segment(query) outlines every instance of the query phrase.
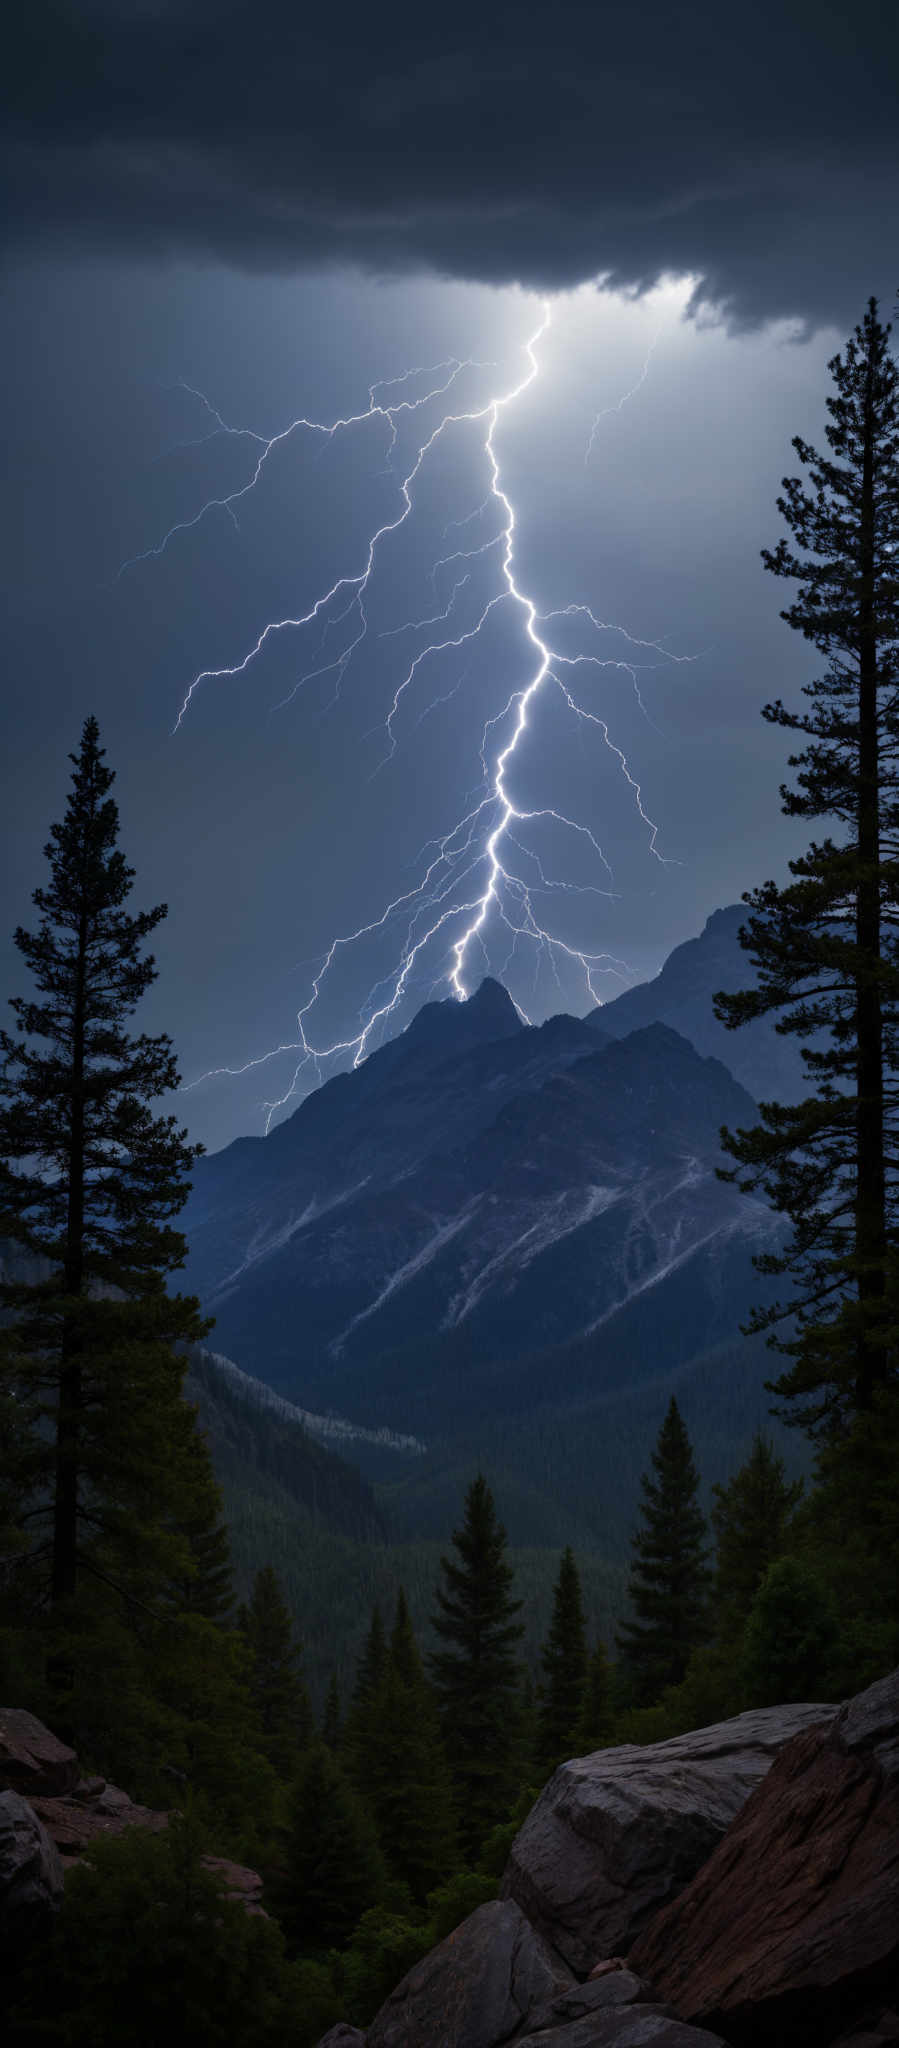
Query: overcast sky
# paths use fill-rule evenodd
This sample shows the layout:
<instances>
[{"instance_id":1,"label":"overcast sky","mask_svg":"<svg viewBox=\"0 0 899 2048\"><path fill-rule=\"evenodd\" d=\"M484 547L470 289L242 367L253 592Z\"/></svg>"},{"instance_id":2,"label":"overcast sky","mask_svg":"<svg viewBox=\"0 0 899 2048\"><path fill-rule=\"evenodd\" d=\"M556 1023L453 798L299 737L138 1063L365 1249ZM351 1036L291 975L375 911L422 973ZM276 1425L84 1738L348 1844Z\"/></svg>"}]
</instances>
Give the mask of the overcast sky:
<instances>
[{"instance_id":1,"label":"overcast sky","mask_svg":"<svg viewBox=\"0 0 899 2048\"><path fill-rule=\"evenodd\" d=\"M27 10L27 41L7 55L9 235L4 277L4 568L8 581L8 835L2 931L28 920L48 825L64 806L69 752L93 710L117 774L123 846L139 872L134 902L168 901L146 1024L173 1032L186 1080L288 1046L332 940L375 923L372 937L338 950L305 1028L316 1046L352 1038L390 1000L409 952L433 926L373 1044L446 982L491 874L497 762L543 659L526 626L550 655L504 777L517 811L496 849L507 875L463 957L461 982L500 972L528 1016L589 1006L583 953L598 997L655 968L712 910L784 865L798 839L778 813L786 747L758 713L813 673L808 651L777 618L784 593L758 561L780 532L775 502L794 434L822 438L829 359L873 292L890 309L897 279L896 9L712 8L460 11L437 25L396 9L300 35L300 10L131 3ZM263 1104L289 1092L299 1059L289 1050L236 1079L207 1080L180 1098L190 1129L212 1146L264 1124ZM430 907L414 895L447 832L483 803L430 881ZM349 579L310 624L272 632L247 662L267 623L301 619L339 579ZM23 985L19 957L4 939L1 964L9 994ZM514 517L511 594L503 569L508 504ZM331 436L304 426L364 415ZM559 943L535 944L529 919Z\"/></svg>"}]
</instances>

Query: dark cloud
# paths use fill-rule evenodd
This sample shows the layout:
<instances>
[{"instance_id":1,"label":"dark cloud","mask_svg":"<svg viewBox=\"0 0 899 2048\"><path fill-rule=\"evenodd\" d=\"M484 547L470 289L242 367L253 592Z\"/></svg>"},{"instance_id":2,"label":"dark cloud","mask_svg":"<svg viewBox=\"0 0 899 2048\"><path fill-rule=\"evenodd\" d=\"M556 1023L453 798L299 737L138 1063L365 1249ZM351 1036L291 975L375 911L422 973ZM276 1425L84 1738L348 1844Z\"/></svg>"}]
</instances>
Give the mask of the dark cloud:
<instances>
[{"instance_id":1,"label":"dark cloud","mask_svg":"<svg viewBox=\"0 0 899 2048\"><path fill-rule=\"evenodd\" d=\"M388 274L421 267L469 279L561 287L601 273L618 285L643 286L669 270L702 276L702 298L728 304L737 321L791 313L846 322L896 257L889 245L899 207L896 131L899 19L893 0L864 0L834 9L807 0L767 0L742 10L709 0L679 8L661 1L531 7L372 8L362 14L255 0L31 3L6 51L8 220L14 245L53 247L92 244L154 255L185 255L265 270L346 261Z\"/></svg>"}]
</instances>

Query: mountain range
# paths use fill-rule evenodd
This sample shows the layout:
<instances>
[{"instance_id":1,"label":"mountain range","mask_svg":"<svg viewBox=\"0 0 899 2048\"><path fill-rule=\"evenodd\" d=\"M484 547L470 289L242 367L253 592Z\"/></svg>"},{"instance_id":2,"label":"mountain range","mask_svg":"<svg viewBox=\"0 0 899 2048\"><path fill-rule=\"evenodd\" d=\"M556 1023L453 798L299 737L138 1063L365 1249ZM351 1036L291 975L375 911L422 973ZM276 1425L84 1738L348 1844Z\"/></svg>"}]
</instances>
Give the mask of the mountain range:
<instances>
[{"instance_id":1,"label":"mountain range","mask_svg":"<svg viewBox=\"0 0 899 2048\"><path fill-rule=\"evenodd\" d=\"M745 913L737 906L713 914L700 937L676 949L657 977L583 1019L560 1015L537 1027L525 1025L503 987L488 978L469 1000L427 1003L407 1029L353 1072L330 1080L266 1138L245 1138L198 1164L185 1220L191 1250L187 1279L216 1318L216 1347L296 1403L433 1442L455 1440L499 1417L521 1419L538 1407L560 1414L687 1369L722 1345L740 1347L739 1324L762 1290L751 1256L772 1243L779 1225L765 1205L720 1182L720 1128L751 1125L758 1115L745 1076L764 1094L800 1092L792 1056L767 1019L732 1035L715 1022L711 999L716 988L746 986L751 975L736 936ZM756 1387L764 1365L752 1345Z\"/></svg>"}]
</instances>

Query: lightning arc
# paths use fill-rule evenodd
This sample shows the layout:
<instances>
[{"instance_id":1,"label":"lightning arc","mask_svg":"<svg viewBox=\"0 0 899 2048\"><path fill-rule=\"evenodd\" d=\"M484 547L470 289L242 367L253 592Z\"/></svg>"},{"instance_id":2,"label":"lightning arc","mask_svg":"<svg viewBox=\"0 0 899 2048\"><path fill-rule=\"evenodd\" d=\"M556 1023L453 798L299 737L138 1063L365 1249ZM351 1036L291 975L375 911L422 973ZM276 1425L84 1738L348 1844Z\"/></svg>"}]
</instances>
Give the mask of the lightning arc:
<instances>
[{"instance_id":1,"label":"lightning arc","mask_svg":"<svg viewBox=\"0 0 899 2048\"><path fill-rule=\"evenodd\" d=\"M614 897L612 866L591 828L551 806L521 808L509 786L537 693L552 686L576 722L595 729L618 765L654 859L667 865L657 845L658 828L645 809L640 785L603 718L579 702L570 686L570 673L581 666L621 670L629 676L642 713L637 662L649 650L664 664L693 659L671 653L661 641L641 640L574 603L544 616L517 580L515 568L516 513L503 483L496 441L503 416L539 376L539 346L551 323L552 306L547 300L523 349L525 368L517 381L479 406L443 412L423 436L399 484L399 509L370 535L357 568L336 578L302 614L267 622L245 655L231 666L199 671L186 689L174 727L177 734L203 686L243 677L274 636L322 627L319 655L282 701L286 706L306 684L332 673L338 698L346 671L370 633L366 602L380 551L413 515L415 486L433 448L455 428L481 424L489 489L472 514L446 525L445 541L496 514L497 529L484 542L454 549L432 564L431 582L436 595L438 571L453 569L454 580L445 604L424 619L411 619L377 637L386 639L451 623L477 563L500 558L499 584L472 624L429 642L416 653L397 686L383 727L384 749L376 774L392 760L398 749L397 725L407 696L428 663L447 653L462 654L475 643L493 614L506 607L520 615L530 656L527 676L483 727L480 751L481 780L464 815L420 850L418 881L388 903L379 916L331 940L297 1016L295 1037L242 1064L211 1069L187 1085L219 1077L237 1078L293 1054L293 1073L282 1096L265 1104L267 1131L273 1119L299 1092L305 1075L316 1085L331 1062L360 1065L390 1027L428 955L430 994L442 984L460 1001L469 993L472 955L477 947L488 966L487 928L495 918L511 940L499 975L506 974L522 941L531 941L560 984L559 959L578 969L589 1001L601 1002L593 977L601 974L629 980L626 963L605 952L589 952L550 930L537 914L535 898L557 892ZM194 392L213 424L204 440L221 433L255 442L258 452L248 481L232 493L208 500L195 515L172 526L157 544L121 567L152 560L217 509L237 521L237 507L257 487L274 449L299 432L331 439L376 418L387 428L387 463L396 452L400 427L453 392L465 372L496 366L451 357L441 364L371 385L367 409L326 424L301 417L272 438L229 426L202 393ZM371 988L350 1034L327 1044L315 1043L312 1018L337 955L398 926L401 933L393 967ZM524 842L528 825L545 819L587 844L602 879L585 885L548 877L538 853ZM547 637L553 620L576 620L591 633L619 635L628 655L566 654ZM327 637L348 620L354 621L342 652L325 659ZM428 700L418 722L462 687L464 673L447 694ZM423 395L405 396L413 378L432 379ZM654 341L637 386L646 378Z\"/></svg>"}]
</instances>

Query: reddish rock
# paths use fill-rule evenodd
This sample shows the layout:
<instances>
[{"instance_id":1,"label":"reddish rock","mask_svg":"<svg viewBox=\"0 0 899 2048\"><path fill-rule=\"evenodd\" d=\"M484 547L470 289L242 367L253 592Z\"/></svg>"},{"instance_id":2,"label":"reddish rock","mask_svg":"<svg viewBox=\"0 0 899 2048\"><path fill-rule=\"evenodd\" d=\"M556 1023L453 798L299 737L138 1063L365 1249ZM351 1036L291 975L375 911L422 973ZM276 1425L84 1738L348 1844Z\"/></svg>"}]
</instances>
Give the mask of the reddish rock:
<instances>
[{"instance_id":1,"label":"reddish rock","mask_svg":"<svg viewBox=\"0 0 899 2048\"><path fill-rule=\"evenodd\" d=\"M168 1813L150 1810L133 1803L122 1794L112 1807L106 1807L102 1796L89 1802L80 1797L54 1798L32 1797L30 1803L66 1863L76 1859L99 1837L120 1834L132 1827L140 1826L158 1833L168 1825Z\"/></svg>"},{"instance_id":2,"label":"reddish rock","mask_svg":"<svg viewBox=\"0 0 899 2048\"><path fill-rule=\"evenodd\" d=\"M82 1777L76 1753L56 1738L36 1717L22 1709L0 1709L0 1799L7 1803L0 1817L0 1925L5 1926L11 1914L23 1923L35 1900L39 1906L61 1891L64 1871L73 1866L98 1838L120 1835L136 1826L157 1833L169 1826L169 1812L149 1809L132 1801L127 1793L99 1776ZM208 1856L201 1860L230 1897L239 1901L250 1915L267 1917L261 1902L263 1881L259 1873L224 1858Z\"/></svg>"},{"instance_id":3,"label":"reddish rock","mask_svg":"<svg viewBox=\"0 0 899 2048\"><path fill-rule=\"evenodd\" d=\"M228 1897L237 1900L251 1916L268 1917L262 1904L263 1879L257 1871L220 1857L207 1855L202 1858L203 1865L221 1884Z\"/></svg>"},{"instance_id":4,"label":"reddish rock","mask_svg":"<svg viewBox=\"0 0 899 2048\"><path fill-rule=\"evenodd\" d=\"M899 1671L847 1704L832 1726L800 1734L789 1744L689 1887L654 1919L628 1960L683 2017L720 2027L737 2048L764 2040L767 2048L814 2048L874 2031L855 2024L860 2011L894 2003L899 1982Z\"/></svg>"},{"instance_id":5,"label":"reddish rock","mask_svg":"<svg viewBox=\"0 0 899 2048\"><path fill-rule=\"evenodd\" d=\"M52 1797L63 1796L71 1792L79 1781L80 1770L76 1753L54 1735L32 1714L17 1708L0 1708L0 1789L11 1789L29 1798L35 1793Z\"/></svg>"}]
</instances>

